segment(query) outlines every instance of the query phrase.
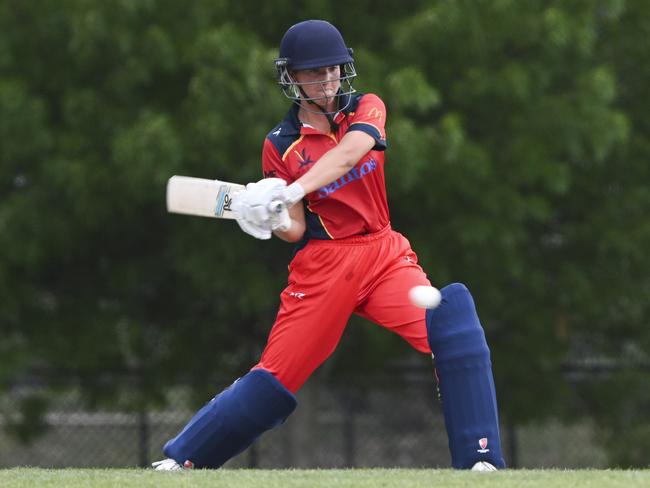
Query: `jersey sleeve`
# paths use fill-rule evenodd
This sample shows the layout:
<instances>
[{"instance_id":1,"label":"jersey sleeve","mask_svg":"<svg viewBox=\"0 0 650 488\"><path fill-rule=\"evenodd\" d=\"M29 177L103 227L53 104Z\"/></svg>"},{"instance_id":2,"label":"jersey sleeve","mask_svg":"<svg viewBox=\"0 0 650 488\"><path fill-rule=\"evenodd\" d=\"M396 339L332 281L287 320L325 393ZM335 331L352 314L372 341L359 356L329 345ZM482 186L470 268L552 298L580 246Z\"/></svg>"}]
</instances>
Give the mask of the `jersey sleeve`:
<instances>
[{"instance_id":1,"label":"jersey sleeve","mask_svg":"<svg viewBox=\"0 0 650 488\"><path fill-rule=\"evenodd\" d=\"M366 94L360 100L349 127L346 132L357 130L369 134L375 141L375 145L373 149L382 151L387 148L386 135L385 131L386 109L384 103L377 95L371 94Z\"/></svg>"},{"instance_id":2,"label":"jersey sleeve","mask_svg":"<svg viewBox=\"0 0 650 488\"><path fill-rule=\"evenodd\" d=\"M284 179L289 184L293 182L294 180L287 170L282 158L273 142L267 137L264 141L262 153L262 166L263 174L265 178L275 177Z\"/></svg>"}]
</instances>

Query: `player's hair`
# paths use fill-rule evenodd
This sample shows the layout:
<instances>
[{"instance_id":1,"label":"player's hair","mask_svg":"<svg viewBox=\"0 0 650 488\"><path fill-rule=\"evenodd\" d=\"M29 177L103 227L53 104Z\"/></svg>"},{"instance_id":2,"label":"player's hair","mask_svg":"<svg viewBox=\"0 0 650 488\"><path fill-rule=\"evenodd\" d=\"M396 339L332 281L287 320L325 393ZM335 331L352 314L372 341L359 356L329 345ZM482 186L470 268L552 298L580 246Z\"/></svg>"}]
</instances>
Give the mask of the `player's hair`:
<instances>
[{"instance_id":1,"label":"player's hair","mask_svg":"<svg viewBox=\"0 0 650 488\"><path fill-rule=\"evenodd\" d=\"M312 110L316 113L332 114L337 112L327 112L317 103L322 98L309 98L302 89L303 85L323 83L321 82L298 83L291 73L296 71L334 66L340 66L340 76L338 81L342 84L337 94L337 111L341 110L347 107L355 90L352 86L353 80L356 76L352 49L347 47L341 34L335 26L323 20L307 20L294 25L286 32L281 41L279 55L275 62L279 84L285 96L299 105L303 99L317 106L321 110Z\"/></svg>"}]
</instances>

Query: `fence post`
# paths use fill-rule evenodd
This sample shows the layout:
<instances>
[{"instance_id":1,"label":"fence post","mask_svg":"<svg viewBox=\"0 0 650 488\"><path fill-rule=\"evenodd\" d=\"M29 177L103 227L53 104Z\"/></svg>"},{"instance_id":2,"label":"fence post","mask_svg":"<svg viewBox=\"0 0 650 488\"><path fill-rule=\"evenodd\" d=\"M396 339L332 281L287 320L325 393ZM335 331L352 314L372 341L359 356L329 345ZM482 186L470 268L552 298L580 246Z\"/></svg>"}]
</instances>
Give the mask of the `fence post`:
<instances>
[{"instance_id":1,"label":"fence post","mask_svg":"<svg viewBox=\"0 0 650 488\"><path fill-rule=\"evenodd\" d=\"M517 427L515 423L509 418L506 423L507 427L508 435L508 446L509 468L516 469L518 466L518 454L517 431Z\"/></svg>"},{"instance_id":2,"label":"fence post","mask_svg":"<svg viewBox=\"0 0 650 488\"><path fill-rule=\"evenodd\" d=\"M150 435L151 431L147 409L143 408L138 411L137 417L138 427L138 444L139 466L144 468L149 466L149 457Z\"/></svg>"},{"instance_id":3,"label":"fence post","mask_svg":"<svg viewBox=\"0 0 650 488\"><path fill-rule=\"evenodd\" d=\"M344 418L342 423L343 431L345 468L353 468L356 464L356 424L355 420L356 412L356 398L354 394L351 394L346 387L343 391L343 404Z\"/></svg>"}]
</instances>

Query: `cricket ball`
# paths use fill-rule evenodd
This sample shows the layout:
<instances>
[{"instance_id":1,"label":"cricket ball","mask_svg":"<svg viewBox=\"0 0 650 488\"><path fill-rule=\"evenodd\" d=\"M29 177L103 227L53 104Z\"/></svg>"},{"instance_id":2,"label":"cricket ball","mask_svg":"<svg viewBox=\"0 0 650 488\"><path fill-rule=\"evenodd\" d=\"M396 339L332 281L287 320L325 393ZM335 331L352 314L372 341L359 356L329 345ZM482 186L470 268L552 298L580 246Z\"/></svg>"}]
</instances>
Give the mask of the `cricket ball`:
<instances>
[{"instance_id":1,"label":"cricket ball","mask_svg":"<svg viewBox=\"0 0 650 488\"><path fill-rule=\"evenodd\" d=\"M409 298L412 304L420 308L431 309L437 307L441 300L441 294L437 288L430 286L415 286L409 290Z\"/></svg>"}]
</instances>

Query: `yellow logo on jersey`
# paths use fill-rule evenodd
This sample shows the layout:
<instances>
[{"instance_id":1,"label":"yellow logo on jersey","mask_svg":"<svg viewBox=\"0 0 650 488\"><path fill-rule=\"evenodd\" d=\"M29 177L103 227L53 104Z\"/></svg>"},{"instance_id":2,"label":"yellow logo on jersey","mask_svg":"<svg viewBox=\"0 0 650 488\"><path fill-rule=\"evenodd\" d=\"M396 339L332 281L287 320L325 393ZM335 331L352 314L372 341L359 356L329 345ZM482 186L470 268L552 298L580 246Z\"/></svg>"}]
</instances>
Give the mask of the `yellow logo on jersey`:
<instances>
[{"instance_id":1,"label":"yellow logo on jersey","mask_svg":"<svg viewBox=\"0 0 650 488\"><path fill-rule=\"evenodd\" d=\"M368 116L376 118L377 120L381 120L383 117L383 111L380 110L375 107L374 107L368 112Z\"/></svg>"}]
</instances>

